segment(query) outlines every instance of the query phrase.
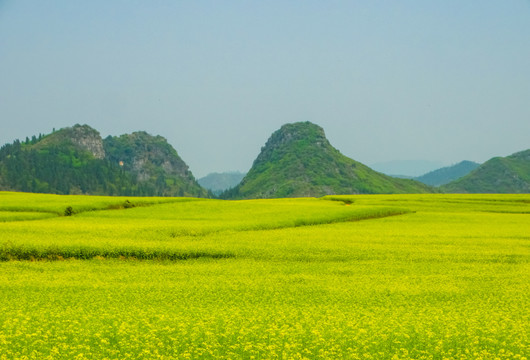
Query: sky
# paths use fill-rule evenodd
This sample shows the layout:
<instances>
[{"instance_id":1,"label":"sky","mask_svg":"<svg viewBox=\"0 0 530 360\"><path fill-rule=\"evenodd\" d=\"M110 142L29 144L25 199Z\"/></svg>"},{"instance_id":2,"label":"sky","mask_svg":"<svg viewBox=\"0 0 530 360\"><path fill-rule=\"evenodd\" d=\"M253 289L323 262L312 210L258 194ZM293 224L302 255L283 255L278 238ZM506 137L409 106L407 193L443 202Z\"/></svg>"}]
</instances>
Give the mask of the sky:
<instances>
[{"instance_id":1,"label":"sky","mask_svg":"<svg viewBox=\"0 0 530 360\"><path fill-rule=\"evenodd\" d=\"M464 160L483 162L494 156L504 156L530 148L530 0L451 0L247 1L215 1L53 0L0 0L0 145L76 124L87 124L98 130L103 137L141 131L164 136L198 178L212 172L247 171L270 135L287 122L310 121L323 127L331 144L347 156L368 165L399 160L425 160L448 165Z\"/></svg>"}]
</instances>

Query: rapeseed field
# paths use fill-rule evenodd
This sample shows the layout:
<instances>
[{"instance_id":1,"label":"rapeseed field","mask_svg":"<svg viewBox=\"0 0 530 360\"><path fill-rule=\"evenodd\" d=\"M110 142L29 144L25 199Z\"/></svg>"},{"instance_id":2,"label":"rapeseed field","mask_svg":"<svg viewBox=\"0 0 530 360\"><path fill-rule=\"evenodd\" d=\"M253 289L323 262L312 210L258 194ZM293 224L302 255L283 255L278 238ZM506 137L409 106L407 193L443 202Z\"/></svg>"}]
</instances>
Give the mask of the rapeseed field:
<instances>
[{"instance_id":1,"label":"rapeseed field","mask_svg":"<svg viewBox=\"0 0 530 360\"><path fill-rule=\"evenodd\" d=\"M530 195L384 195L334 196L319 198L232 201L174 198L132 198L44 195L0 192L0 359L528 359L530 351Z\"/></svg>"}]
</instances>

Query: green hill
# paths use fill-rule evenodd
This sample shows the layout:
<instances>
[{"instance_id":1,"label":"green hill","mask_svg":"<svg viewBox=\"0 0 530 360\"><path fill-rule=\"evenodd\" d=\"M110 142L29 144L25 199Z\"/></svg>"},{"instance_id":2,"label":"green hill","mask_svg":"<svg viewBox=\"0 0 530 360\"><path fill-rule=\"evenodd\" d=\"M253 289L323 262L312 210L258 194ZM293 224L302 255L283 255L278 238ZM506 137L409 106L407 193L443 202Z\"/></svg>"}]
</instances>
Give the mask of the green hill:
<instances>
[{"instance_id":1,"label":"green hill","mask_svg":"<svg viewBox=\"0 0 530 360\"><path fill-rule=\"evenodd\" d=\"M161 136L153 136L143 131L114 137L108 136L103 142L107 159L112 163L121 166L124 171L133 175L138 183L150 188L157 196L186 196L205 197L208 193L197 182L186 164L179 156L175 149Z\"/></svg>"},{"instance_id":2,"label":"green hill","mask_svg":"<svg viewBox=\"0 0 530 360\"><path fill-rule=\"evenodd\" d=\"M511 155L507 157L496 157L489 160L467 175L442 187L443 192L456 193L530 193L530 150L526 150Z\"/></svg>"},{"instance_id":3,"label":"green hill","mask_svg":"<svg viewBox=\"0 0 530 360\"><path fill-rule=\"evenodd\" d=\"M320 196L334 194L348 194L405 193L424 193L433 191L429 186L410 180L393 178L377 172L362 164L343 155L328 142L322 128L309 122L299 122L285 125L273 133L254 162L252 167L240 184L234 188L222 194L222 198L268 198Z\"/></svg>"},{"instance_id":4,"label":"green hill","mask_svg":"<svg viewBox=\"0 0 530 360\"><path fill-rule=\"evenodd\" d=\"M441 168L427 173L421 176L413 178L416 180L431 186L439 186L443 185L460 178L466 175L481 165L471 161L462 161L454 165Z\"/></svg>"},{"instance_id":5,"label":"green hill","mask_svg":"<svg viewBox=\"0 0 530 360\"><path fill-rule=\"evenodd\" d=\"M75 125L44 136L28 138L23 142L17 141L0 147L0 190L64 194L123 195L150 196L207 196L207 191L200 187L174 149L160 136L152 136L144 132L102 139L98 131L86 125Z\"/></svg>"}]
</instances>

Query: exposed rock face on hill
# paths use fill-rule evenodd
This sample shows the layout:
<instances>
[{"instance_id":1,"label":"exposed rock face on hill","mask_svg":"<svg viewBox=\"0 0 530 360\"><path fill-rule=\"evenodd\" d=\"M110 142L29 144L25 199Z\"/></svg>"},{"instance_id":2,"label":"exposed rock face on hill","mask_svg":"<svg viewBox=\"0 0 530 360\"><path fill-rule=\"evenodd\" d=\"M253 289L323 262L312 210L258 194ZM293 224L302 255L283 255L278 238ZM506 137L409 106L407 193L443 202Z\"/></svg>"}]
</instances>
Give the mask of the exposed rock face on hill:
<instances>
[{"instance_id":1,"label":"exposed rock face on hill","mask_svg":"<svg viewBox=\"0 0 530 360\"><path fill-rule=\"evenodd\" d=\"M102 159L106 156L103 148L103 143L100 134L95 130L86 125L82 126L77 125L72 128L70 135L73 143L83 149L90 152L97 159Z\"/></svg>"},{"instance_id":2,"label":"exposed rock face on hill","mask_svg":"<svg viewBox=\"0 0 530 360\"><path fill-rule=\"evenodd\" d=\"M198 185L188 167L162 136L152 136L144 132L139 132L118 137L109 137L103 140L98 132L87 125L75 125L42 137L29 139L25 142L16 141L12 144L7 144L0 149L0 189L8 190L65 194L132 195L141 196L190 196L203 197L208 195L207 191Z\"/></svg>"},{"instance_id":3,"label":"exposed rock face on hill","mask_svg":"<svg viewBox=\"0 0 530 360\"><path fill-rule=\"evenodd\" d=\"M467 175L446 185L442 186L442 191L453 193L530 193L530 150L526 150L506 157L496 157L489 160Z\"/></svg>"},{"instance_id":4,"label":"exposed rock face on hill","mask_svg":"<svg viewBox=\"0 0 530 360\"><path fill-rule=\"evenodd\" d=\"M332 194L387 193L418 193L431 192L432 188L412 180L396 179L374 171L366 166L343 155L329 143L322 128L309 122L302 122L284 125L277 131L273 133L254 162L252 167L240 184L233 189L224 193L221 197L230 198L265 198L288 197L320 196Z\"/></svg>"},{"instance_id":5,"label":"exposed rock face on hill","mask_svg":"<svg viewBox=\"0 0 530 360\"><path fill-rule=\"evenodd\" d=\"M466 175L481 165L471 161L463 161L451 166L441 168L428 173L419 177L413 178L416 180L429 185L434 186L439 186L443 185L460 178Z\"/></svg>"},{"instance_id":6,"label":"exposed rock face on hill","mask_svg":"<svg viewBox=\"0 0 530 360\"><path fill-rule=\"evenodd\" d=\"M99 132L87 125L81 125L77 124L72 127L64 128L47 136L34 146L37 149L41 149L49 146L67 143L70 143L79 149L90 153L97 159L101 159L105 158L105 153L102 139Z\"/></svg>"},{"instance_id":7,"label":"exposed rock face on hill","mask_svg":"<svg viewBox=\"0 0 530 360\"><path fill-rule=\"evenodd\" d=\"M167 140L161 136L153 136L143 131L124 135L117 137L107 137L104 141L105 150L107 154L107 159L112 163L121 166L124 170L134 174L139 182L153 182L165 188L162 195L199 196L206 196L207 192L198 184L186 164L171 145L167 143Z\"/></svg>"}]
</instances>

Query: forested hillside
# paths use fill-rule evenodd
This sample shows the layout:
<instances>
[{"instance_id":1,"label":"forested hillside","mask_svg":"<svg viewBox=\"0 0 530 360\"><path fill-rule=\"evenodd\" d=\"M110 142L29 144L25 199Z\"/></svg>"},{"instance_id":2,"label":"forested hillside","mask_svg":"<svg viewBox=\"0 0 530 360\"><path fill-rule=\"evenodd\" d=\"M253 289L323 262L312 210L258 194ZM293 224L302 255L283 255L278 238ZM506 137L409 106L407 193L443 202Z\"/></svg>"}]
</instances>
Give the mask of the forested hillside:
<instances>
[{"instance_id":1,"label":"forested hillside","mask_svg":"<svg viewBox=\"0 0 530 360\"><path fill-rule=\"evenodd\" d=\"M68 194L80 194L154 196L207 196L207 192L199 186L186 165L167 141L160 136L154 137L146 133L138 133L116 137L108 137L103 141L98 131L86 125L76 125L69 128L65 128L47 135L34 136L23 141L17 140L0 148L0 189L29 192Z\"/></svg>"},{"instance_id":2,"label":"forested hillside","mask_svg":"<svg viewBox=\"0 0 530 360\"><path fill-rule=\"evenodd\" d=\"M489 160L467 175L446 185L442 186L443 192L458 193L530 193L530 150L525 150L506 157L496 157Z\"/></svg>"}]
</instances>

